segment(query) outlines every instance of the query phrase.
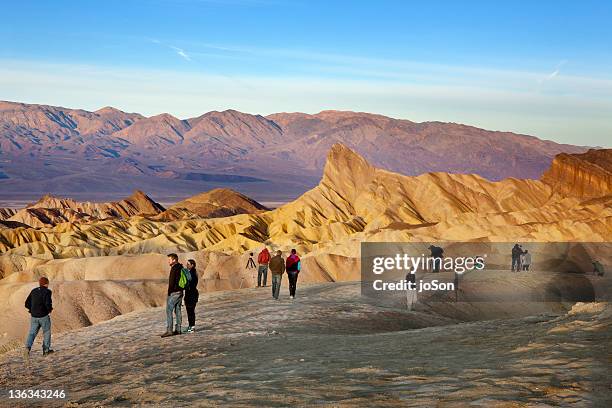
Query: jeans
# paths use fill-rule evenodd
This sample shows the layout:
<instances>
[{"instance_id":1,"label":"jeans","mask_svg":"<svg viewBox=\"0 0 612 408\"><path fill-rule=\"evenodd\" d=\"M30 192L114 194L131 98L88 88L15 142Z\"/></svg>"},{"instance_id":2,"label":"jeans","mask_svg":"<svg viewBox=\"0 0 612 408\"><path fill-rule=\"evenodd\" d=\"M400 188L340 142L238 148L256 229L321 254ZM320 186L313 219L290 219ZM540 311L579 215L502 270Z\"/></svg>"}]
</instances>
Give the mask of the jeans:
<instances>
[{"instance_id":1,"label":"jeans","mask_svg":"<svg viewBox=\"0 0 612 408\"><path fill-rule=\"evenodd\" d=\"M519 271L520 269L520 257L518 256L512 256L512 271Z\"/></svg>"},{"instance_id":2,"label":"jeans","mask_svg":"<svg viewBox=\"0 0 612 408\"><path fill-rule=\"evenodd\" d=\"M299 272L287 272L289 283L289 288L290 296L291 296L295 297L297 282Z\"/></svg>"},{"instance_id":3,"label":"jeans","mask_svg":"<svg viewBox=\"0 0 612 408\"><path fill-rule=\"evenodd\" d=\"M30 350L41 327L43 330L43 351L50 350L51 344L51 323L50 317L49 315L39 318L31 317L31 325L27 340L26 341L26 347Z\"/></svg>"},{"instance_id":4,"label":"jeans","mask_svg":"<svg viewBox=\"0 0 612 408\"><path fill-rule=\"evenodd\" d=\"M282 275L272 274L272 294L275 299L279 298L280 289L282 280Z\"/></svg>"},{"instance_id":5,"label":"jeans","mask_svg":"<svg viewBox=\"0 0 612 408\"><path fill-rule=\"evenodd\" d=\"M171 332L173 325L173 314L176 314L176 327L175 331L181 332L181 326L182 320L181 309L183 296L183 292L173 292L168 296L167 301L167 306L166 310L167 318L167 332Z\"/></svg>"},{"instance_id":6,"label":"jeans","mask_svg":"<svg viewBox=\"0 0 612 408\"><path fill-rule=\"evenodd\" d=\"M190 327L194 327L195 325L195 310L196 304L190 305L185 304L186 309L188 318L189 326Z\"/></svg>"},{"instance_id":7,"label":"jeans","mask_svg":"<svg viewBox=\"0 0 612 408\"><path fill-rule=\"evenodd\" d=\"M261 286L262 274L263 276L263 286L266 286L267 282L267 279L268 265L266 265L260 264L258 270L258 276L257 287Z\"/></svg>"}]
</instances>

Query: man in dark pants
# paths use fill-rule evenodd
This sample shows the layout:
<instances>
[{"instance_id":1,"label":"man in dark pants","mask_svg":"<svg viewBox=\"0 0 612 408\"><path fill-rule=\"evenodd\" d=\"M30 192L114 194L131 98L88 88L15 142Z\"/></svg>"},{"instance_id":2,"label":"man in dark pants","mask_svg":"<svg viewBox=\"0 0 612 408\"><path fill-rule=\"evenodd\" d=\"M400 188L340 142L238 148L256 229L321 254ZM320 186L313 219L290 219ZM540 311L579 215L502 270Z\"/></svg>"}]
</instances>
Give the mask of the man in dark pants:
<instances>
[{"instance_id":1,"label":"man in dark pants","mask_svg":"<svg viewBox=\"0 0 612 408\"><path fill-rule=\"evenodd\" d=\"M43 355L45 356L54 352L51 348L51 322L49 314L52 312L52 292L48 289L49 281L46 277L39 278L39 287L32 290L26 300L25 305L31 315L31 327L26 341L24 355L28 359L31 348L40 328L43 328Z\"/></svg>"},{"instance_id":2,"label":"man in dark pants","mask_svg":"<svg viewBox=\"0 0 612 408\"><path fill-rule=\"evenodd\" d=\"M290 255L286 261L286 269L288 277L289 285L290 299L295 299L296 290L298 275L300 271L301 267L301 262L299 257L295 249L292 249Z\"/></svg>"},{"instance_id":3,"label":"man in dark pants","mask_svg":"<svg viewBox=\"0 0 612 408\"><path fill-rule=\"evenodd\" d=\"M168 254L168 262L171 269L169 276L167 306L166 310L167 318L167 331L160 337L167 337L181 334L181 309L183 297L183 289L179 285L179 280L181 275L181 271L183 267L178 261L178 255L174 253ZM173 314L176 314L176 323L175 330L172 332L173 322Z\"/></svg>"}]
</instances>

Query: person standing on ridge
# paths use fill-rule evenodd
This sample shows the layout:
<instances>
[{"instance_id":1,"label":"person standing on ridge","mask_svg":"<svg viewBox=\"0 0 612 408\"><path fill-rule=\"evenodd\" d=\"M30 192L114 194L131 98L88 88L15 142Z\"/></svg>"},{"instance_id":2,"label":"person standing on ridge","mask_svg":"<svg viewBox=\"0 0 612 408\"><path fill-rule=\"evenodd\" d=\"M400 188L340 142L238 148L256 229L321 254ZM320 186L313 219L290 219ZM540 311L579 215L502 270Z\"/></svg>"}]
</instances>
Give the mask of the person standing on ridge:
<instances>
[{"instance_id":1,"label":"person standing on ridge","mask_svg":"<svg viewBox=\"0 0 612 408\"><path fill-rule=\"evenodd\" d=\"M522 270L524 271L528 271L532 261L531 254L528 250L526 250L521 254L521 258Z\"/></svg>"},{"instance_id":2,"label":"person standing on ridge","mask_svg":"<svg viewBox=\"0 0 612 408\"><path fill-rule=\"evenodd\" d=\"M54 352L51 348L51 320L49 316L53 309L52 304L52 291L48 289L49 281L46 277L39 278L39 287L32 290L25 301L25 306L31 315L31 324L29 333L26 341L24 353L27 362L29 359L29 355L31 348L40 328L43 328L43 357Z\"/></svg>"},{"instance_id":3,"label":"person standing on ridge","mask_svg":"<svg viewBox=\"0 0 612 408\"><path fill-rule=\"evenodd\" d=\"M522 254L522 250L517 242L512 249L512 261L511 270L514 271L519 271L520 259L520 255Z\"/></svg>"},{"instance_id":4,"label":"person standing on ridge","mask_svg":"<svg viewBox=\"0 0 612 408\"><path fill-rule=\"evenodd\" d=\"M286 259L286 267L289 283L290 300L295 298L296 290L298 275L300 271L301 267L301 262L299 257L295 249L292 248L290 256Z\"/></svg>"},{"instance_id":5,"label":"person standing on ridge","mask_svg":"<svg viewBox=\"0 0 612 408\"><path fill-rule=\"evenodd\" d=\"M170 267L170 270L168 283L166 315L167 319L167 328L165 333L160 336L163 337L167 337L181 334L181 324L182 322L181 309L183 297L183 289L179 285L179 280L180 280L183 267L178 261L178 255L174 253L168 254L168 263ZM176 323L175 330L172 332L173 324L173 315L176 314Z\"/></svg>"},{"instance_id":6,"label":"person standing on ridge","mask_svg":"<svg viewBox=\"0 0 612 408\"><path fill-rule=\"evenodd\" d=\"M439 272L442 265L443 255L444 251L441 247L433 246L435 245L431 245L427 248L431 251L430 257L433 258L433 271L431 272L437 273Z\"/></svg>"},{"instance_id":7,"label":"person standing on ridge","mask_svg":"<svg viewBox=\"0 0 612 408\"><path fill-rule=\"evenodd\" d=\"M278 300L279 298L280 289L282 280L282 276L285 270L285 262L282 257L282 251L278 250L275 256L270 259L269 266L272 276L272 294L274 299Z\"/></svg>"},{"instance_id":8,"label":"person standing on ridge","mask_svg":"<svg viewBox=\"0 0 612 408\"><path fill-rule=\"evenodd\" d=\"M191 275L191 279L188 285L185 289L185 293L184 300L188 318L189 325L186 333L192 333L195 328L195 308L199 298L199 293L197 288L198 282L198 277L196 269L196 261L190 258L187 262L187 268Z\"/></svg>"},{"instance_id":9,"label":"person standing on ridge","mask_svg":"<svg viewBox=\"0 0 612 408\"><path fill-rule=\"evenodd\" d=\"M263 277L263 286L265 287L267 284L268 265L270 261L270 254L266 246L259 254L258 257L258 262L259 266L258 270L257 287L262 287L262 275Z\"/></svg>"}]
</instances>

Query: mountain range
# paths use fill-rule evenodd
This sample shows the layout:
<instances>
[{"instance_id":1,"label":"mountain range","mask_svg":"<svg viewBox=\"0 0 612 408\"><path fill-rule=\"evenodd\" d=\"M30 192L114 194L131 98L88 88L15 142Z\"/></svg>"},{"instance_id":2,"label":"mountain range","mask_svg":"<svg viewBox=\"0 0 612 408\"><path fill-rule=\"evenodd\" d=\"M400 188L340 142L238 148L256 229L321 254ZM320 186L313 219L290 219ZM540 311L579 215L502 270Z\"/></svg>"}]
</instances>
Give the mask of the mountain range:
<instances>
[{"instance_id":1,"label":"mountain range","mask_svg":"<svg viewBox=\"0 0 612 408\"><path fill-rule=\"evenodd\" d=\"M167 113L149 117L108 107L95 111L0 101L0 186L4 197L28 194L37 195L44 193L66 194L123 193L139 189L161 196L185 197L197 192L228 185L260 200L287 200L297 196L316 184L322 173L327 153L333 144L341 143L354 150L374 165L407 175L417 175L429 172L468 173L495 180L511 177L538 179L549 166L556 153L585 153L586 147L566 145L514 133L489 131L461 124L436 122L419 123L367 113L339 111L324 111L317 114L293 113L276 113L264 117L231 110L209 112L195 118L179 119Z\"/></svg>"}]
</instances>

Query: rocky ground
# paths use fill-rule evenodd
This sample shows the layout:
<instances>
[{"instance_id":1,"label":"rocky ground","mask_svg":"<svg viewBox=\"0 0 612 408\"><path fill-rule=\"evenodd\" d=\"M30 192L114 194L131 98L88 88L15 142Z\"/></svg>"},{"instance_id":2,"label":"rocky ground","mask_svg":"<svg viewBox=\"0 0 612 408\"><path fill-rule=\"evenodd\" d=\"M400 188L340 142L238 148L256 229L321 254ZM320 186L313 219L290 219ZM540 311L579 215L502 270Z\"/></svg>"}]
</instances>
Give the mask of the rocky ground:
<instances>
[{"instance_id":1,"label":"rocky ground","mask_svg":"<svg viewBox=\"0 0 612 408\"><path fill-rule=\"evenodd\" d=\"M603 303L577 304L569 313L540 315L522 318L459 323L435 315L375 305L359 295L360 283L329 283L298 287L298 299L289 301L285 280L281 301L271 300L269 288L238 290L203 294L198 307L199 325L195 333L163 339L159 337L165 328L163 307L127 314L93 326L55 336L52 344L58 352L43 359L38 338L29 369L25 369L20 349L0 355L0 406L93 406L106 405L129 406L134 404L175 407L180 406L291 406L439 406L528 407L541 406L612 406L611 363L612 308ZM7 399L7 389L65 389L68 399L59 401L16 401Z\"/></svg>"}]
</instances>

